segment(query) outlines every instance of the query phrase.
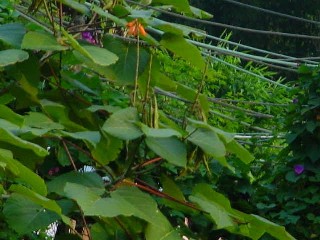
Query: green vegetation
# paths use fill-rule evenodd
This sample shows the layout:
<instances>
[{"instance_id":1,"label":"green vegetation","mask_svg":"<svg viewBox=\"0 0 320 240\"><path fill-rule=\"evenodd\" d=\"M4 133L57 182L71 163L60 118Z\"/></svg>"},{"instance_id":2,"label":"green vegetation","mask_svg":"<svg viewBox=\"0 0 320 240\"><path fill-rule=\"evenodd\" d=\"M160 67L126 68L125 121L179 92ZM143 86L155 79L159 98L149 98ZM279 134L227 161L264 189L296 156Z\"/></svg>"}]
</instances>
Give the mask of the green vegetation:
<instances>
[{"instance_id":1,"label":"green vegetation","mask_svg":"<svg viewBox=\"0 0 320 240\"><path fill-rule=\"evenodd\" d=\"M207 44L200 35L204 31L161 19L160 11L170 8L173 12L194 18L207 19L210 14L189 5L188 1L160 0L142 2L151 8L134 1L78 1L72 0L50 1L7 1L0 2L0 176L0 239L151 239L262 239L266 240L315 239L319 237L318 195L319 139L319 72L317 68L300 67L299 87L280 77L264 65L242 60L238 55L220 55L213 50L242 53L222 40L217 46ZM223 35L224 40L229 40L231 35ZM273 61L260 56L262 60Z\"/></svg>"}]
</instances>

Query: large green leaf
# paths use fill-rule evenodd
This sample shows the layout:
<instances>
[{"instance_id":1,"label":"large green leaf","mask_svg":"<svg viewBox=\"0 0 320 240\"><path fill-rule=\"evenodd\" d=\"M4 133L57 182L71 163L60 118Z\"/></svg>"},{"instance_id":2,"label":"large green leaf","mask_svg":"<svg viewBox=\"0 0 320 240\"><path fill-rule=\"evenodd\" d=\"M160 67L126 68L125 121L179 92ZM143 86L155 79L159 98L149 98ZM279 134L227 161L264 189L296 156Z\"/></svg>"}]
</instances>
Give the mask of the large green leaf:
<instances>
[{"instance_id":1,"label":"large green leaf","mask_svg":"<svg viewBox=\"0 0 320 240\"><path fill-rule=\"evenodd\" d=\"M209 214L211 219L217 224L217 228L223 228L233 233L234 233L250 237L252 239L257 240L261 238L266 232L273 236L280 240L294 240L295 238L285 231L285 228L255 215L252 215L241 212L232 208L229 201L226 197L219 193L213 190L211 186L207 184L199 184L193 189L193 193L189 199L193 202L198 204L201 209Z\"/></svg>"},{"instance_id":2,"label":"large green leaf","mask_svg":"<svg viewBox=\"0 0 320 240\"><path fill-rule=\"evenodd\" d=\"M19 182L24 184L32 189L39 194L45 196L47 193L47 188L43 179L35 173L15 159L14 160L12 154L9 150L0 149L0 162L5 163L9 170L16 176L16 180Z\"/></svg>"},{"instance_id":3,"label":"large green leaf","mask_svg":"<svg viewBox=\"0 0 320 240\"><path fill-rule=\"evenodd\" d=\"M254 156L245 148L237 142L234 140L226 144L227 151L233 153L242 161L246 164L248 164L254 160Z\"/></svg>"},{"instance_id":4,"label":"large green leaf","mask_svg":"<svg viewBox=\"0 0 320 240\"><path fill-rule=\"evenodd\" d=\"M231 207L228 199L223 196L223 195L216 192L208 185L204 184L199 184L193 189L193 195L188 198L193 202L198 204L204 211L208 212L211 218L216 224L218 229L230 227L235 225L231 211Z\"/></svg>"},{"instance_id":5,"label":"large green leaf","mask_svg":"<svg viewBox=\"0 0 320 240\"><path fill-rule=\"evenodd\" d=\"M97 131L90 131L74 132L74 133L63 131L59 131L59 134L61 134L61 136L68 137L70 137L74 139L82 140L87 143L88 143L88 146L93 147L94 147L100 142L101 138L101 136L99 132Z\"/></svg>"},{"instance_id":6,"label":"large green leaf","mask_svg":"<svg viewBox=\"0 0 320 240\"><path fill-rule=\"evenodd\" d=\"M158 155L165 159L169 162L173 164L178 166L185 167L187 162L187 155L186 146L180 140L175 137L161 138L147 137L145 141L146 141L147 146L154 152Z\"/></svg>"},{"instance_id":7,"label":"large green leaf","mask_svg":"<svg viewBox=\"0 0 320 240\"><path fill-rule=\"evenodd\" d=\"M38 230L42 228L46 228L50 224L60 218L56 213L52 212L37 204L28 198L18 193L13 193L4 205L3 212L6 220L12 229L21 234L31 233Z\"/></svg>"},{"instance_id":8,"label":"large green leaf","mask_svg":"<svg viewBox=\"0 0 320 240\"><path fill-rule=\"evenodd\" d=\"M87 53L88 51L89 56L85 56L88 57L95 63L101 66L108 66L117 62L118 60L118 56L104 48L102 48L95 46L81 46ZM79 59L81 59L81 57L79 55L80 53L76 51L74 51L74 55Z\"/></svg>"},{"instance_id":9,"label":"large green leaf","mask_svg":"<svg viewBox=\"0 0 320 240\"><path fill-rule=\"evenodd\" d=\"M184 38L184 37L179 34L174 34L170 32L166 32L162 37L160 44L166 48L171 51L179 57L181 57L200 69L203 70L205 66L205 62L201 55L200 51L193 45L187 42Z\"/></svg>"},{"instance_id":10,"label":"large green leaf","mask_svg":"<svg viewBox=\"0 0 320 240\"><path fill-rule=\"evenodd\" d=\"M56 122L55 122L50 118L44 114L39 112L29 112L24 118L24 123L26 126L38 128L45 129L48 131L53 130L60 130L64 128L64 126Z\"/></svg>"},{"instance_id":11,"label":"large green leaf","mask_svg":"<svg viewBox=\"0 0 320 240\"><path fill-rule=\"evenodd\" d=\"M174 6L172 7L178 12L189 13L191 12L189 2L188 4L188 0L153 0L152 3L155 4L161 4Z\"/></svg>"},{"instance_id":12,"label":"large green leaf","mask_svg":"<svg viewBox=\"0 0 320 240\"><path fill-rule=\"evenodd\" d=\"M15 124L20 127L22 126L24 122L24 118L20 115L14 112L8 107L4 105L0 105L0 118L6 119L8 121L14 124Z\"/></svg>"},{"instance_id":13,"label":"large green leaf","mask_svg":"<svg viewBox=\"0 0 320 240\"><path fill-rule=\"evenodd\" d=\"M141 130L137 127L136 123L139 122L137 109L131 107L129 108L123 109L116 112L111 115L104 124L102 128L102 130L111 135L123 140L132 140L137 138L141 136L142 134Z\"/></svg>"},{"instance_id":14,"label":"large green leaf","mask_svg":"<svg viewBox=\"0 0 320 240\"><path fill-rule=\"evenodd\" d=\"M0 51L0 67L2 67L10 65L27 60L29 58L29 54L26 52L22 50L16 49L7 49L9 50L4 50Z\"/></svg>"},{"instance_id":15,"label":"large green leaf","mask_svg":"<svg viewBox=\"0 0 320 240\"><path fill-rule=\"evenodd\" d=\"M15 47L20 48L21 43L24 35L26 31L25 27L22 24L18 23L9 23L0 26L0 40Z\"/></svg>"},{"instance_id":16,"label":"large green leaf","mask_svg":"<svg viewBox=\"0 0 320 240\"><path fill-rule=\"evenodd\" d=\"M150 128L144 124L141 123L140 126L142 131L147 137L162 138L166 138L174 136L179 137L181 137L181 134L177 131L173 129L160 129Z\"/></svg>"},{"instance_id":17,"label":"large green leaf","mask_svg":"<svg viewBox=\"0 0 320 240\"><path fill-rule=\"evenodd\" d=\"M44 156L48 155L48 154L47 150L38 145L22 139L16 136L12 133L10 132L6 129L0 128L0 142L4 142L23 149L27 149L33 151L33 153L40 157L44 157Z\"/></svg>"},{"instance_id":18,"label":"large green leaf","mask_svg":"<svg viewBox=\"0 0 320 240\"><path fill-rule=\"evenodd\" d=\"M104 186L104 184L101 177L97 174L93 172L82 173L78 172L71 172L59 176L55 178L47 184L49 193L50 192L54 192L60 195L64 196L64 186L68 183L74 183L81 184L81 186L90 188L90 191L94 192L97 195L101 195L105 191Z\"/></svg>"},{"instance_id":19,"label":"large green leaf","mask_svg":"<svg viewBox=\"0 0 320 240\"><path fill-rule=\"evenodd\" d=\"M21 185L12 185L9 190L12 192L19 193L33 201L35 203L45 208L58 214L62 219L64 221L69 224L68 222L69 218L63 215L60 207L57 203L56 201L49 199Z\"/></svg>"},{"instance_id":20,"label":"large green leaf","mask_svg":"<svg viewBox=\"0 0 320 240\"><path fill-rule=\"evenodd\" d=\"M68 6L73 9L83 14L89 15L90 13L90 11L88 7L78 1L72 0L57 0L60 2L67 6Z\"/></svg>"},{"instance_id":21,"label":"large green leaf","mask_svg":"<svg viewBox=\"0 0 320 240\"><path fill-rule=\"evenodd\" d=\"M107 49L111 49L119 57L119 61L113 65L108 67L108 71L112 73L111 80L113 80L120 84L127 85L133 85L135 78L136 74L137 56L137 48L136 44L131 44L125 43L113 38L109 37L104 40L104 45ZM147 68L149 60L150 55L144 47L139 47L139 69L138 73L139 75Z\"/></svg>"},{"instance_id":22,"label":"large green leaf","mask_svg":"<svg viewBox=\"0 0 320 240\"><path fill-rule=\"evenodd\" d=\"M141 76L139 76L139 80L138 85L139 83L139 89L142 94L145 95L147 87L150 86L154 87L156 86L164 90L169 91L175 91L177 87L177 85L175 81L174 81L163 73L162 68L160 62L157 58L156 56L153 56L151 61L151 57L148 65L149 66L145 68L145 70Z\"/></svg>"},{"instance_id":23,"label":"large green leaf","mask_svg":"<svg viewBox=\"0 0 320 240\"><path fill-rule=\"evenodd\" d=\"M140 191L134 187L122 187L112 192L110 198L102 198L91 190L78 184L68 183L64 189L65 192L68 197L75 200L82 209L85 215L92 216L109 217L109 218L121 215L128 216L134 216L144 220L149 223L149 230L147 231L146 238L151 240L155 239L166 239L165 235L178 236L176 233L172 233L173 229L168 221L158 209L155 201L147 194ZM181 239L172 237L171 239ZM156 237L155 233L159 234Z\"/></svg>"},{"instance_id":24,"label":"large green leaf","mask_svg":"<svg viewBox=\"0 0 320 240\"><path fill-rule=\"evenodd\" d=\"M114 63L118 60L118 56L111 52L106 49L95 46L89 46L85 45L85 46L80 45L78 41L70 34L65 30L61 29L62 34L68 39L70 45L74 50L73 52L75 56L83 62L89 62L87 63L93 62L94 64L92 65L98 65L98 67L104 67Z\"/></svg>"},{"instance_id":25,"label":"large green leaf","mask_svg":"<svg viewBox=\"0 0 320 240\"><path fill-rule=\"evenodd\" d=\"M58 122L67 128L73 131L84 131L88 130L86 129L82 126L70 120L68 112L68 110L65 105L64 105L44 99L40 102L41 104L44 112L48 114L50 118L51 118L55 121Z\"/></svg>"},{"instance_id":26,"label":"large green leaf","mask_svg":"<svg viewBox=\"0 0 320 240\"><path fill-rule=\"evenodd\" d=\"M226 151L224 143L223 143L215 132L210 129L202 128L196 128L189 126L188 125L187 131L188 131L190 135L187 139L189 141L198 146L206 153L214 157L218 158L223 157L226 155Z\"/></svg>"},{"instance_id":27,"label":"large green leaf","mask_svg":"<svg viewBox=\"0 0 320 240\"><path fill-rule=\"evenodd\" d=\"M103 165L107 165L110 162L116 160L121 151L123 144L121 140L112 136L105 134L104 135L99 142L91 151L92 156Z\"/></svg>"},{"instance_id":28,"label":"large green leaf","mask_svg":"<svg viewBox=\"0 0 320 240\"><path fill-rule=\"evenodd\" d=\"M22 43L21 48L26 49L34 50L55 51L60 51L68 49L66 46L63 46L58 43L55 37L54 37L50 34L42 32L31 31L26 34L23 39Z\"/></svg>"}]
</instances>

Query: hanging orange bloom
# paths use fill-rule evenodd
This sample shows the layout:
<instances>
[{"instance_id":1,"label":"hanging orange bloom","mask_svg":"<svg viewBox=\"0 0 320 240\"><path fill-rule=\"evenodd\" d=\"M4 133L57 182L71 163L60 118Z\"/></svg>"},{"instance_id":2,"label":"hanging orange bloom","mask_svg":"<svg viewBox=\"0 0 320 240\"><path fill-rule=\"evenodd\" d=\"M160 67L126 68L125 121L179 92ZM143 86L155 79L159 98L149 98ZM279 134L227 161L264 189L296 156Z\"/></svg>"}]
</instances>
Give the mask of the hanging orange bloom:
<instances>
[{"instance_id":1,"label":"hanging orange bloom","mask_svg":"<svg viewBox=\"0 0 320 240\"><path fill-rule=\"evenodd\" d=\"M126 28L127 26L128 32L129 35L138 36L139 34L143 36L146 36L147 34L143 26L143 25L138 22L138 19L136 19L132 21L127 23Z\"/></svg>"}]
</instances>

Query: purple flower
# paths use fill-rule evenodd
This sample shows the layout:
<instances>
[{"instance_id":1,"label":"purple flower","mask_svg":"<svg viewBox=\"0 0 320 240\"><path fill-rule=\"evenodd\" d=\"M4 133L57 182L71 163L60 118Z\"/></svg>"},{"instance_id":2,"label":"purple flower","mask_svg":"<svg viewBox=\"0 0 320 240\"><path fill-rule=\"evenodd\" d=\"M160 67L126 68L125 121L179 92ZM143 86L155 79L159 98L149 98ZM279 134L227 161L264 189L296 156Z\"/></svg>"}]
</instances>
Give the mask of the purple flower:
<instances>
[{"instance_id":1,"label":"purple flower","mask_svg":"<svg viewBox=\"0 0 320 240\"><path fill-rule=\"evenodd\" d=\"M304 171L304 165L300 164L296 164L295 166L294 164L294 172L298 175L302 174Z\"/></svg>"},{"instance_id":2,"label":"purple flower","mask_svg":"<svg viewBox=\"0 0 320 240\"><path fill-rule=\"evenodd\" d=\"M291 101L295 104L296 104L300 101L296 98L295 98Z\"/></svg>"},{"instance_id":3,"label":"purple flower","mask_svg":"<svg viewBox=\"0 0 320 240\"><path fill-rule=\"evenodd\" d=\"M91 33L92 32L82 32L82 38L88 42L92 44L96 44L96 42Z\"/></svg>"}]
</instances>

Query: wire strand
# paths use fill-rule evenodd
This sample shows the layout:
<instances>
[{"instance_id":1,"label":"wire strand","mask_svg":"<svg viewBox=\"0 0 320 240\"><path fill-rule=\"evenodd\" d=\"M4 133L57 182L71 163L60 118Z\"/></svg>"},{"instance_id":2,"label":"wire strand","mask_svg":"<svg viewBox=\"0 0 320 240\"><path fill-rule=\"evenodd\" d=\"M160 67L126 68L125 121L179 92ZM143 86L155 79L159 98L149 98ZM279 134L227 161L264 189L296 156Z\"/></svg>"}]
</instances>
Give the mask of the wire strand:
<instances>
[{"instance_id":1,"label":"wire strand","mask_svg":"<svg viewBox=\"0 0 320 240\"><path fill-rule=\"evenodd\" d=\"M258 34L272 35L285 37L298 38L307 39L320 40L320 36L316 36L303 34L299 34L282 32L278 32L265 30L261 30L248 28L221 23L210 21L199 19L194 18L167 11L162 9L142 4L134 1L128 0L125 1L145 8L152 9L161 13L171 16L176 17L194 22L200 23L213 26L230 29L241 31Z\"/></svg>"},{"instance_id":2,"label":"wire strand","mask_svg":"<svg viewBox=\"0 0 320 240\"><path fill-rule=\"evenodd\" d=\"M278 16L295 20L308 23L320 25L320 23L319 21L311 20L286 14L271 10L255 6L247 4L232 0L221 0L223 1L240 6L256 10L257 11L263 12Z\"/></svg>"}]
</instances>

